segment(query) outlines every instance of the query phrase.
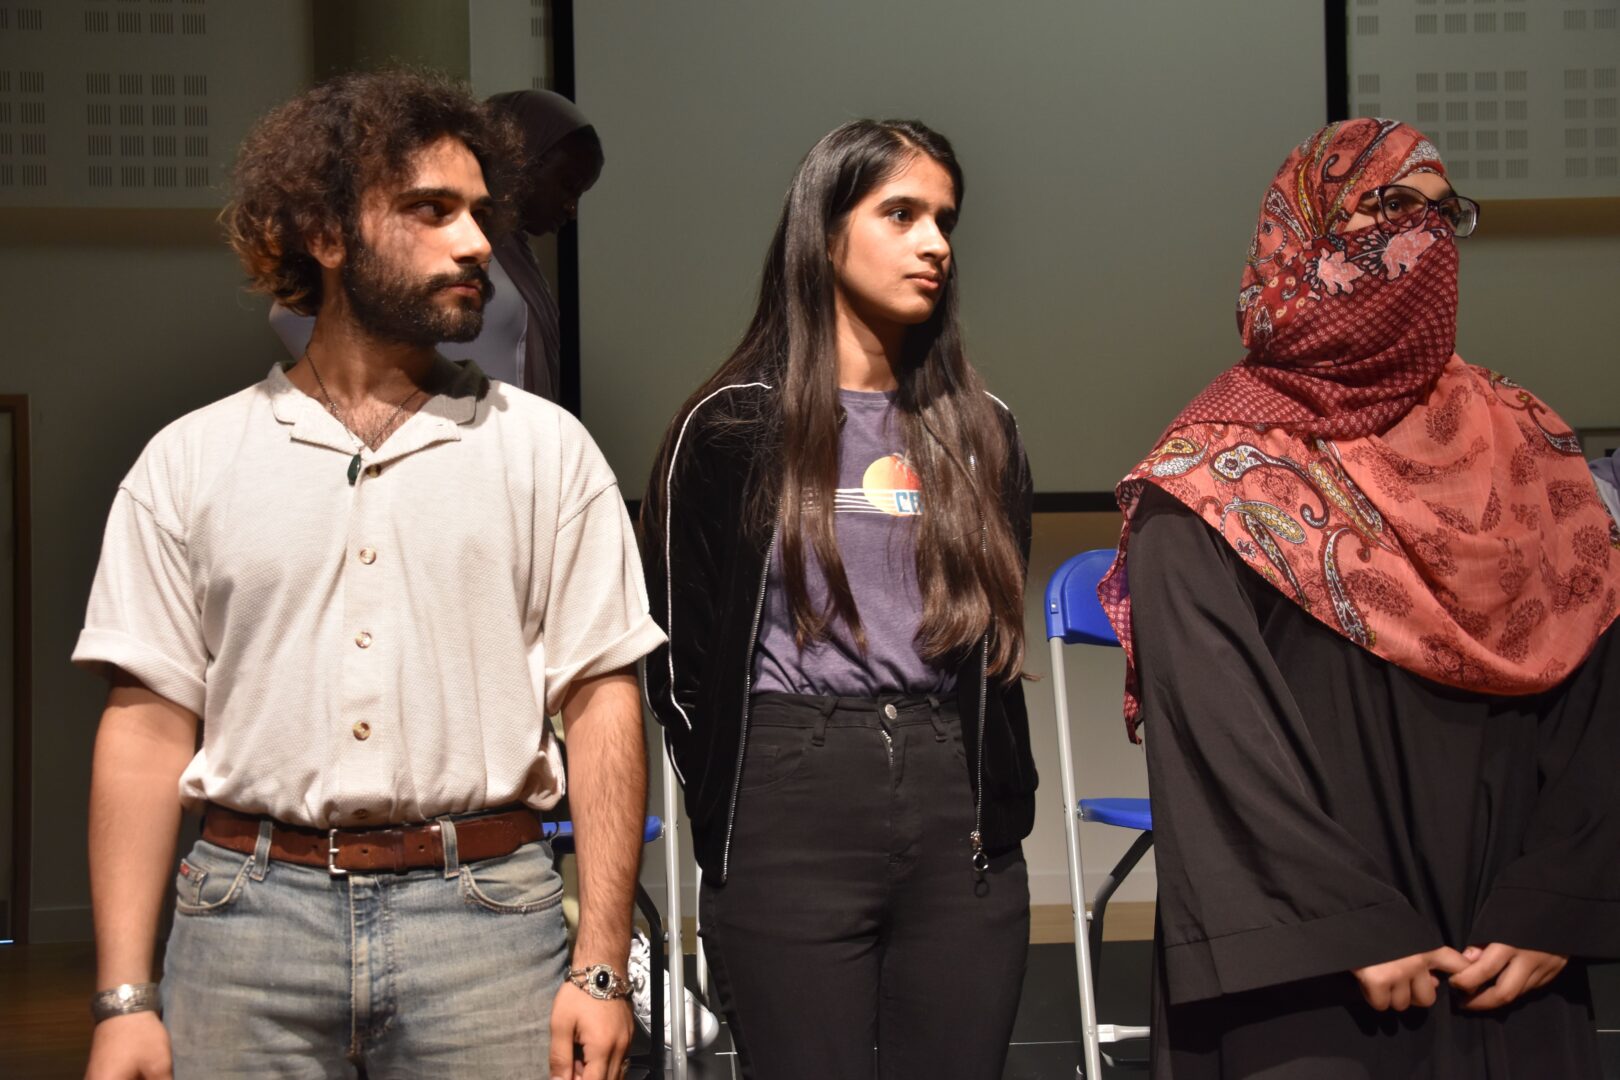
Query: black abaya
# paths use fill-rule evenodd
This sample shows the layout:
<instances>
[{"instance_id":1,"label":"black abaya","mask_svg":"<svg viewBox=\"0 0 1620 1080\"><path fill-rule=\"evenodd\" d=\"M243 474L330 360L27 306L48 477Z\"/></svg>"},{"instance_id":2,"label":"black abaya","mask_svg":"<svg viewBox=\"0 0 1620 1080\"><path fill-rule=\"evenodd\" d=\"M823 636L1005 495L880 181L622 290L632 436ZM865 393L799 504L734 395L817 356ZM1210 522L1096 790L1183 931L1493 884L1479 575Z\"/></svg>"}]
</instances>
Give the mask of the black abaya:
<instances>
[{"instance_id":1,"label":"black abaya","mask_svg":"<svg viewBox=\"0 0 1620 1080\"><path fill-rule=\"evenodd\" d=\"M1278 1080L1582 1080L1601 1076L1584 960L1620 958L1620 646L1612 629L1571 677L1549 692L1527 697L1498 697L1449 689L1398 668L1338 636L1252 571L1212 529L1173 498L1150 485L1134 520L1128 564L1154 819L1159 888L1152 1075L1159 1080L1254 1078ZM1349 970L1433 949L1495 942L1568 955L1572 962L1553 983L1491 1013L1469 1013L1444 981L1434 1007L1379 1013L1366 1006Z\"/></svg>"}]
</instances>

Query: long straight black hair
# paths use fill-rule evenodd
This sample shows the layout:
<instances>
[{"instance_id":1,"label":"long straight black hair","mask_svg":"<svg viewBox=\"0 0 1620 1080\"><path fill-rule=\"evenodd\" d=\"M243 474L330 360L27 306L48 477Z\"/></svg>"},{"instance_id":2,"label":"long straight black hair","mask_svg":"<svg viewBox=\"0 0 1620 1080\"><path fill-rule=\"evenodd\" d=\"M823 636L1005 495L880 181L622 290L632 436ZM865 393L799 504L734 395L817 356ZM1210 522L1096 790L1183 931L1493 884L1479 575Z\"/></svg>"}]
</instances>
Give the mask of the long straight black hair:
<instances>
[{"instance_id":1,"label":"long straight black hair","mask_svg":"<svg viewBox=\"0 0 1620 1080\"><path fill-rule=\"evenodd\" d=\"M780 525L778 544L798 645L826 637L834 620L843 620L863 651L866 637L837 545L834 517L840 414L835 315L836 272L829 252L857 203L920 156L936 162L950 174L959 208L964 190L962 172L948 140L919 122L858 120L840 126L822 138L805 157L792 180L764 265L757 306L750 325L729 359L686 400L664 438L646 506L665 504L664 484L677 435L694 407L724 385L764 381L775 390L761 415L726 419L747 435L775 483L755 485L752 526ZM954 257L931 317L907 331L894 373L899 383L895 403L908 456L919 477L925 500L916 543L916 570L924 609L917 640L921 657L942 666L960 659L989 633L988 670L1008 681L1019 677L1023 659L1023 565L1002 498L1012 448L997 404L966 359L958 323L957 271ZM811 606L804 573L811 553L824 571L829 597L822 611ZM663 523L645 514L648 536L660 537Z\"/></svg>"}]
</instances>

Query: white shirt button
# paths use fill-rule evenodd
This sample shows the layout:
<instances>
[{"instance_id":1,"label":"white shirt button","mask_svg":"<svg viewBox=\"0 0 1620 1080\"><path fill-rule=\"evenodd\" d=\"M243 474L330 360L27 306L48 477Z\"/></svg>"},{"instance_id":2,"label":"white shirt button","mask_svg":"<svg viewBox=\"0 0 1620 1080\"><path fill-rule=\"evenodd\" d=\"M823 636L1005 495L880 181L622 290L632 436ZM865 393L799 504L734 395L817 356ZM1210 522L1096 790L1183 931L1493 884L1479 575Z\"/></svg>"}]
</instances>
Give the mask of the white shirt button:
<instances>
[{"instance_id":1,"label":"white shirt button","mask_svg":"<svg viewBox=\"0 0 1620 1080\"><path fill-rule=\"evenodd\" d=\"M365 741L370 737L371 731L371 726L366 721L360 721L353 725L352 732L355 739L359 741Z\"/></svg>"},{"instance_id":2,"label":"white shirt button","mask_svg":"<svg viewBox=\"0 0 1620 1080\"><path fill-rule=\"evenodd\" d=\"M361 631L354 639L357 646L362 649L366 649L371 646L373 639L371 634L366 631Z\"/></svg>"},{"instance_id":3,"label":"white shirt button","mask_svg":"<svg viewBox=\"0 0 1620 1080\"><path fill-rule=\"evenodd\" d=\"M375 550L368 548L362 548L358 553L358 558L361 563L367 565L371 565L376 561L377 555Z\"/></svg>"}]
</instances>

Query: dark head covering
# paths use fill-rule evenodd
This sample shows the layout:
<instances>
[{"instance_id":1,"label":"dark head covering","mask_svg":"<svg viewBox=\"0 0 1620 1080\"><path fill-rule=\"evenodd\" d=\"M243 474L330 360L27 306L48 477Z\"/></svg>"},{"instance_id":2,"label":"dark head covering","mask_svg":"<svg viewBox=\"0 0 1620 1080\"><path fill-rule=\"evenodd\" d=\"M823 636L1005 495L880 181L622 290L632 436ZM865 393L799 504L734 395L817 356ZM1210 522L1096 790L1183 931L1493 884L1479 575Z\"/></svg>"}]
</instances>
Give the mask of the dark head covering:
<instances>
[{"instance_id":1,"label":"dark head covering","mask_svg":"<svg viewBox=\"0 0 1620 1080\"><path fill-rule=\"evenodd\" d=\"M494 257L498 259L527 305L530 315L525 351L526 356L523 388L554 401L559 397L560 341L558 307L522 232L516 230L494 241ZM496 94L487 100L491 107L512 117L522 130L528 169L532 170L557 145L574 133L593 128L577 105L562 95L547 90L521 90ZM525 217L531 216L525 206Z\"/></svg>"},{"instance_id":2,"label":"dark head covering","mask_svg":"<svg viewBox=\"0 0 1620 1080\"><path fill-rule=\"evenodd\" d=\"M531 164L537 161L565 137L592 125L575 103L560 94L545 90L520 90L496 94L487 100L490 105L514 118L522 129L526 151Z\"/></svg>"}]
</instances>

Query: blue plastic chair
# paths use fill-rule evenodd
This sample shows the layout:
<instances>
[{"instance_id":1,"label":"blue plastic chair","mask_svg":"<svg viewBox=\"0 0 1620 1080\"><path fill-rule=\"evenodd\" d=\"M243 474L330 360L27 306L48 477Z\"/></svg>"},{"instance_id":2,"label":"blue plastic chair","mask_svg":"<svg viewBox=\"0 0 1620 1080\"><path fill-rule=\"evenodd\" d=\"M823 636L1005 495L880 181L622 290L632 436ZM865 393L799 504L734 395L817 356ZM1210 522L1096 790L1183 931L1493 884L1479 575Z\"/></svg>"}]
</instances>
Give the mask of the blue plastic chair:
<instances>
[{"instance_id":1,"label":"blue plastic chair","mask_svg":"<svg viewBox=\"0 0 1620 1080\"><path fill-rule=\"evenodd\" d=\"M1051 577L1046 590L1046 617L1056 712L1069 865L1069 879L1085 1056L1084 1076L1091 1080L1101 1080L1101 1044L1148 1037L1149 1028L1098 1023L1095 998L1096 974L1101 952L1104 918L1108 902L1121 881L1152 846L1152 820L1148 798L1076 799L1063 650L1064 645L1083 644L1118 647L1119 642L1097 596L1097 585L1116 558L1113 548L1082 552L1063 563ZM1137 830L1139 835L1099 888L1087 913L1078 828L1079 820Z\"/></svg>"},{"instance_id":2,"label":"blue plastic chair","mask_svg":"<svg viewBox=\"0 0 1620 1080\"><path fill-rule=\"evenodd\" d=\"M571 821L542 821L543 838L552 843L554 854L570 854L574 852L574 829ZM645 843L650 843L662 838L664 834L664 826L661 818L657 816L649 816L645 821L643 839Z\"/></svg>"}]
</instances>

